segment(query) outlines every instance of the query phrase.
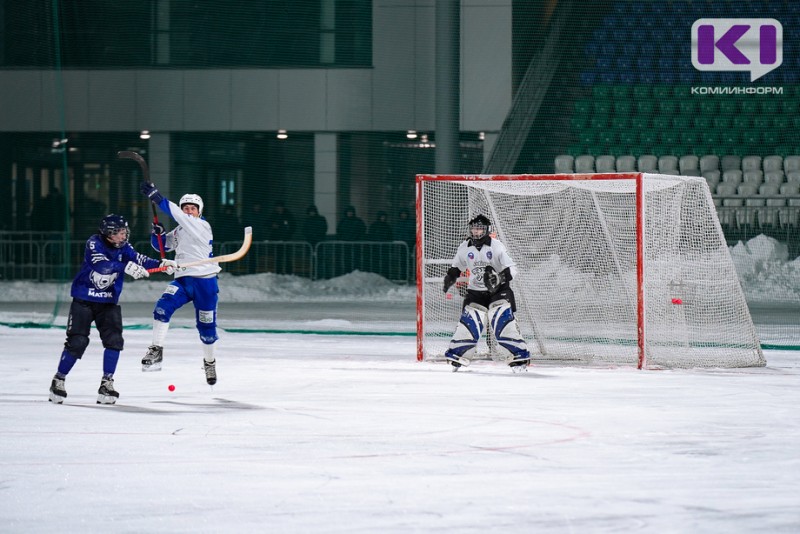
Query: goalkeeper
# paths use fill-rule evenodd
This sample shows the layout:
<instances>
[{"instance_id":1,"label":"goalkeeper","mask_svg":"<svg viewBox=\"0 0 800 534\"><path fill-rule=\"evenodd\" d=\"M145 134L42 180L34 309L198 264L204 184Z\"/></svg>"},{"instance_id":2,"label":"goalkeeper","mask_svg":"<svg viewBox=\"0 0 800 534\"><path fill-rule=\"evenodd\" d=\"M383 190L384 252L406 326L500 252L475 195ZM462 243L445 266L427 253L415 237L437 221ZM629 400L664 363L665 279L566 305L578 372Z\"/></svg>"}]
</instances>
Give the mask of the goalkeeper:
<instances>
[{"instance_id":1,"label":"goalkeeper","mask_svg":"<svg viewBox=\"0 0 800 534\"><path fill-rule=\"evenodd\" d=\"M497 342L497 349L515 372L525 370L531 359L525 342L520 334L514 314L516 310L514 294L509 283L517 269L504 244L490 236L491 222L483 215L478 215L468 222L468 238L460 244L450 267L444 278L444 288L445 294L464 270L469 273L466 297L463 302L461 316L445 356L455 370L469 364L488 321Z\"/></svg>"}]
</instances>

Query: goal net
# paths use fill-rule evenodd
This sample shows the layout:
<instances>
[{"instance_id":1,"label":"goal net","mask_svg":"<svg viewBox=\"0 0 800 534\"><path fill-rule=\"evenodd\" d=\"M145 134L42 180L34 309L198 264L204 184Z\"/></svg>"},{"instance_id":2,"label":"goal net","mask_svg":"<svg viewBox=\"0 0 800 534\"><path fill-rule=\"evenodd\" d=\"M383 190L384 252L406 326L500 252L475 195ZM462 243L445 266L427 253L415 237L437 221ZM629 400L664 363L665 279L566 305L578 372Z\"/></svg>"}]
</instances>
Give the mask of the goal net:
<instances>
[{"instance_id":1,"label":"goal net","mask_svg":"<svg viewBox=\"0 0 800 534\"><path fill-rule=\"evenodd\" d=\"M442 359L459 318L464 292L464 278L445 295L441 283L460 242L466 238L467 221L479 213L491 219L493 232L506 246L518 269L512 283L517 305L516 319L535 361L578 362L584 364L634 365L643 368L738 367L762 366L766 363L705 179L683 176L632 173L624 174L463 176L417 175L418 231L417 266L418 296L417 309L418 360ZM491 339L479 342L478 354L491 358Z\"/></svg>"}]
</instances>

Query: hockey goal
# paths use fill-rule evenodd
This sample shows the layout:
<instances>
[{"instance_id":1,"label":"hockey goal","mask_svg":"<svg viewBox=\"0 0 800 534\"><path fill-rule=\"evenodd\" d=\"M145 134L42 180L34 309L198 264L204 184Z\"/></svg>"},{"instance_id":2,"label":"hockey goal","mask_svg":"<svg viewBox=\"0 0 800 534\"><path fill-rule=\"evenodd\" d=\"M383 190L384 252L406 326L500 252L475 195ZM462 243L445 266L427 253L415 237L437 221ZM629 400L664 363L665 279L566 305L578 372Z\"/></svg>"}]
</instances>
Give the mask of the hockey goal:
<instances>
[{"instance_id":1,"label":"hockey goal","mask_svg":"<svg viewBox=\"0 0 800 534\"><path fill-rule=\"evenodd\" d=\"M445 295L441 281L461 240L465 239L467 220L481 212L492 221L492 231L505 243L519 270L512 283L517 303L517 320L534 360L635 366L642 368L742 367L765 366L765 359L706 183L703 178L641 173L616 174L463 176L417 175L417 359L432 360L442 357L459 318L464 284L458 284ZM477 352L490 355L490 341L482 340Z\"/></svg>"}]
</instances>

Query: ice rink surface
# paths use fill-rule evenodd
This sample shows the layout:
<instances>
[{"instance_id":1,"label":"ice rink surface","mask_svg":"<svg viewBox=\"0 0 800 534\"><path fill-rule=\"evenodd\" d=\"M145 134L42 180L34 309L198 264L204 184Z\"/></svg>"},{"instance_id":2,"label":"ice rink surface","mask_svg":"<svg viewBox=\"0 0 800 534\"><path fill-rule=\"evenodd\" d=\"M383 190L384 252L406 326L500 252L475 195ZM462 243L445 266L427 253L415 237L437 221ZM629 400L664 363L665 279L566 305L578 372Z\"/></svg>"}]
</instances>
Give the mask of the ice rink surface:
<instances>
[{"instance_id":1,"label":"ice rink surface","mask_svg":"<svg viewBox=\"0 0 800 534\"><path fill-rule=\"evenodd\" d=\"M88 351L65 381L69 395L64 405L49 404L46 393L63 343L63 328L25 329L0 326L3 372L0 406L0 531L13 533L276 532L294 533L529 532L738 532L800 532L800 356L797 352L768 351L766 369L643 371L627 368L588 368L540 364L519 375L496 362L476 362L468 369L453 374L444 363L416 362L414 336L316 335L222 332L218 352L218 385L205 385L198 338L193 328L176 325L169 333L163 372L141 373L139 361L151 339L148 328L129 328L115 382L121 397L116 406L96 405L103 351L95 330ZM149 323L145 306L127 306L126 323Z\"/></svg>"}]
</instances>

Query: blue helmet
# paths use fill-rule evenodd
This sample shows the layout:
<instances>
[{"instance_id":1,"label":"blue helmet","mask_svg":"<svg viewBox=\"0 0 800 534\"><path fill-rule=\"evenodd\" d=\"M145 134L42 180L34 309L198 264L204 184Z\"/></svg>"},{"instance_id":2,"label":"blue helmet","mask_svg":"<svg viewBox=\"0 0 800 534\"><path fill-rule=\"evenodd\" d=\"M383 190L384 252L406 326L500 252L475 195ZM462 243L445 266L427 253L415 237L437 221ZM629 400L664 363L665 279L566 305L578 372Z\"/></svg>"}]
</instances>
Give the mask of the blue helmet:
<instances>
[{"instance_id":1,"label":"blue helmet","mask_svg":"<svg viewBox=\"0 0 800 534\"><path fill-rule=\"evenodd\" d=\"M130 233L128 224L122 215L110 214L101 219L98 231L99 235L105 238L107 242L117 248L120 248L128 242L129 234ZM125 229L125 239L119 243L111 241L108 238L113 235L117 234L121 229Z\"/></svg>"}]
</instances>

